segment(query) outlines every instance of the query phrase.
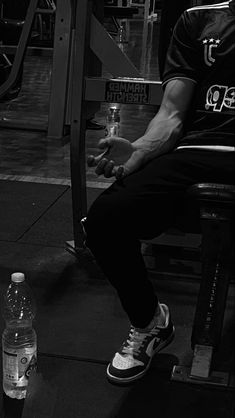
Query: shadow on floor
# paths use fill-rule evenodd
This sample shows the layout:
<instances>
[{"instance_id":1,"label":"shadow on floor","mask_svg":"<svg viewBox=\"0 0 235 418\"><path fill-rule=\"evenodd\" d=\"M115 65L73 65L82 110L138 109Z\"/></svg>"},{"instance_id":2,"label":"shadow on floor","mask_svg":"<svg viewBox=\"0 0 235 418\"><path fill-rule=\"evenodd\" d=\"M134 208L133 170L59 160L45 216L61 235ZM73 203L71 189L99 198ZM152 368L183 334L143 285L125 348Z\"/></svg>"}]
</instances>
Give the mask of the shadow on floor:
<instances>
[{"instance_id":1,"label":"shadow on floor","mask_svg":"<svg viewBox=\"0 0 235 418\"><path fill-rule=\"evenodd\" d=\"M35 296L38 308L35 326L38 338L38 370L35 382L31 381L29 386L31 395L20 405L5 400L1 418L20 418L23 409L23 418L145 418L171 418L176 415L185 418L232 418L234 407L233 394L227 391L170 382L170 374L174 364L189 365L192 357L190 345L191 328L198 289L198 283L170 280L158 280L157 276L151 278L162 301L166 302L171 307L172 315L176 328L175 340L160 354L155 357L148 373L142 380L130 386L120 387L110 384L106 378L106 369L108 362L127 334L129 325L116 294L101 274L95 263L74 258L65 248L65 241L71 237L71 212L67 209L71 206L69 189L63 186L52 186L47 189L47 198L44 189L33 184L34 192L28 190L28 200L20 203L20 210L7 210L7 206L12 204L12 198L8 200L14 186L10 184L7 192L5 183L5 192L1 197L5 207L0 246L0 267L1 271L0 292L1 297L9 283L10 275L13 271L24 271ZM227 303L224 338L226 342L225 348L218 353L218 364L223 364L229 369L234 366L231 358L234 351L233 335L234 327L234 289L231 289ZM35 202L37 197L36 213L30 203ZM0 320L0 332L3 332L4 323ZM40 199L39 189L44 195L44 200ZM18 215L23 211L24 220ZM14 226L18 232L14 234Z\"/></svg>"}]
</instances>

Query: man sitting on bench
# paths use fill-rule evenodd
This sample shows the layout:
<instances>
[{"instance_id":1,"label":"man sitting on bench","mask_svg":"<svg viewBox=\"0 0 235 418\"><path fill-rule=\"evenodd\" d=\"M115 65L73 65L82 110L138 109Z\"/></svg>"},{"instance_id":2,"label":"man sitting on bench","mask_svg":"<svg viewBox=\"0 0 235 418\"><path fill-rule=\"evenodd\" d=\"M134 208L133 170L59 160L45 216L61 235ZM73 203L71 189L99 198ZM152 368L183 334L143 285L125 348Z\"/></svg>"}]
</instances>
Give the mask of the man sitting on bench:
<instances>
[{"instance_id":1,"label":"man sitting on bench","mask_svg":"<svg viewBox=\"0 0 235 418\"><path fill-rule=\"evenodd\" d=\"M178 216L185 213L187 190L190 185L202 182L235 184L235 73L234 68L235 46L235 0L220 3L206 6L199 6L186 10L179 19L175 27L167 56L163 80L164 95L160 109L148 126L144 135L131 143L124 138L114 137L103 138L100 142L100 148L106 151L98 156L88 156L88 165L96 167L96 174L108 177L116 176L116 181L98 197L89 210L85 227L87 235L87 244L107 278L115 288L131 324L129 336L116 353L107 368L107 377L118 384L134 381L145 374L150 365L153 355L169 344L174 336L174 328L168 306L160 302L148 278L141 252L140 240L154 238L173 225Z\"/></svg>"}]
</instances>

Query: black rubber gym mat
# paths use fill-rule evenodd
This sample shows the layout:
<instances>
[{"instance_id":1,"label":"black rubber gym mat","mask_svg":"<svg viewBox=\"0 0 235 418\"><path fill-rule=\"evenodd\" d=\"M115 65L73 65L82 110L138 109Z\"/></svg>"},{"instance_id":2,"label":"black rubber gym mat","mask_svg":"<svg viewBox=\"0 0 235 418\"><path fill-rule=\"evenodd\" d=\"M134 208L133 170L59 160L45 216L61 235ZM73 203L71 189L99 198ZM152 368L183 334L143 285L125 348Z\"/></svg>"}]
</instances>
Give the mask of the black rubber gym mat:
<instances>
[{"instance_id":1,"label":"black rubber gym mat","mask_svg":"<svg viewBox=\"0 0 235 418\"><path fill-rule=\"evenodd\" d=\"M44 214L54 203L58 199L59 199L68 188L68 186L25 182L15 181L0 180L0 239L8 241L16 241Z\"/></svg>"},{"instance_id":2,"label":"black rubber gym mat","mask_svg":"<svg viewBox=\"0 0 235 418\"><path fill-rule=\"evenodd\" d=\"M31 382L32 395L24 401L22 418L118 418L154 418L158 417L171 418L196 418L200 417L215 418L233 418L234 401L232 393L170 382L168 372L152 369L140 382L122 387L114 386L107 381L105 374L106 365L100 364L83 362L68 358L64 359L53 357L39 356L38 366L39 372ZM12 401L5 402L5 411L9 411ZM17 405L15 405L15 414L10 418L20 418L21 415L17 415Z\"/></svg>"},{"instance_id":3,"label":"black rubber gym mat","mask_svg":"<svg viewBox=\"0 0 235 418\"><path fill-rule=\"evenodd\" d=\"M73 240L73 224L71 187L65 189L59 198L54 201L53 205L51 205L42 217L28 230L20 240L20 242L42 244L44 245L65 246L66 241ZM97 189L87 188L87 204L89 208L94 199L102 192L102 189ZM54 185L50 185L52 191L55 186Z\"/></svg>"},{"instance_id":4,"label":"black rubber gym mat","mask_svg":"<svg viewBox=\"0 0 235 418\"><path fill-rule=\"evenodd\" d=\"M65 241L73 239L72 203L71 190L69 186L40 183L0 180L0 240L11 241L18 241L28 243L41 244L46 245L65 246ZM103 189L87 188L87 196L88 208L93 201L102 191Z\"/></svg>"},{"instance_id":5,"label":"black rubber gym mat","mask_svg":"<svg viewBox=\"0 0 235 418\"><path fill-rule=\"evenodd\" d=\"M175 340L154 358L151 368L145 378L136 384L122 388L111 385L106 379L106 365L125 337L129 327L129 322L121 307L116 294L93 263L85 264L62 248L63 237L67 235L71 212L70 189L63 186L15 184L7 184L2 198L8 218L9 229L16 224L19 232L28 228L28 242L10 242L6 239L0 239L0 296L10 281L10 274L14 271L24 271L35 295L38 307L35 325L38 337L39 366L38 371L45 383L37 388L43 392L36 392L36 397L31 404L26 402L23 418L32 418L33 407L42 412L37 418L129 418L157 417L171 418L175 416L185 418L211 417L216 418L232 418L234 403L232 394L227 391L170 382L170 375L173 365L178 363L189 366L192 355L190 344L191 329L199 282L180 281L151 277L161 302L169 304L176 329ZM234 286L232 286L228 296L222 349L218 352L218 364L228 370L235 369L232 357L234 353ZM27 193L26 203L37 202L37 214L24 203L20 203L17 210L12 210L12 201L16 202ZM59 214L66 211L67 222L61 222ZM24 210L25 221L23 230L19 214ZM4 325L0 318L0 335ZM10 195L10 190L17 194L13 199ZM57 234L52 231L60 224ZM89 197L90 201L95 198L94 194ZM50 393L50 403L46 396ZM13 414L11 418L21 418ZM3 412L1 417L8 418ZM5 229L4 220L0 220Z\"/></svg>"}]
</instances>

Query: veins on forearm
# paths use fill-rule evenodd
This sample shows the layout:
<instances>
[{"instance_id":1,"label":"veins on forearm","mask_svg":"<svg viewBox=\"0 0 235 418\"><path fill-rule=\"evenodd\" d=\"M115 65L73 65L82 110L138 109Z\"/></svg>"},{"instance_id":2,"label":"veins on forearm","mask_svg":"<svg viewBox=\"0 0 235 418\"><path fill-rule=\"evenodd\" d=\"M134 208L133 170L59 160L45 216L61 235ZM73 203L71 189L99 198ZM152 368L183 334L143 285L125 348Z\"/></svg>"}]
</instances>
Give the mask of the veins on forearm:
<instances>
[{"instance_id":1,"label":"veins on forearm","mask_svg":"<svg viewBox=\"0 0 235 418\"><path fill-rule=\"evenodd\" d=\"M175 146L181 136L182 132L182 123L179 121L173 123L169 119L166 121L159 121L157 125L155 123L154 125L150 123L144 135L135 141L133 144L136 150L143 153L144 157L146 161L168 152L172 150Z\"/></svg>"}]
</instances>

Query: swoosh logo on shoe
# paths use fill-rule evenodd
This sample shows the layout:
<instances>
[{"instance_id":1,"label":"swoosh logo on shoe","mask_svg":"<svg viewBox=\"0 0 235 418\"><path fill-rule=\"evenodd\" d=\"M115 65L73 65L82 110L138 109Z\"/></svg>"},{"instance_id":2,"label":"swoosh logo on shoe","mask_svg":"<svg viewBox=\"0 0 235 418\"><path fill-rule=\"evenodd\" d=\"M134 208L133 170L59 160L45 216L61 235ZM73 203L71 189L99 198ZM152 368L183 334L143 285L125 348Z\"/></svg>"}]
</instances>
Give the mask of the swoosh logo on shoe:
<instances>
[{"instance_id":1,"label":"swoosh logo on shoe","mask_svg":"<svg viewBox=\"0 0 235 418\"><path fill-rule=\"evenodd\" d=\"M146 351L146 353L150 358L152 355L154 350L157 346L161 339L157 337L155 337L149 344Z\"/></svg>"}]
</instances>

